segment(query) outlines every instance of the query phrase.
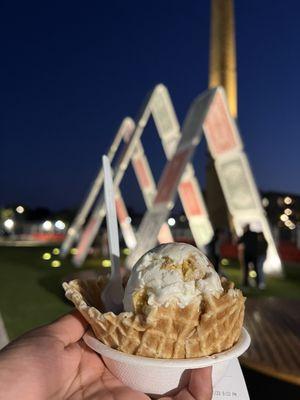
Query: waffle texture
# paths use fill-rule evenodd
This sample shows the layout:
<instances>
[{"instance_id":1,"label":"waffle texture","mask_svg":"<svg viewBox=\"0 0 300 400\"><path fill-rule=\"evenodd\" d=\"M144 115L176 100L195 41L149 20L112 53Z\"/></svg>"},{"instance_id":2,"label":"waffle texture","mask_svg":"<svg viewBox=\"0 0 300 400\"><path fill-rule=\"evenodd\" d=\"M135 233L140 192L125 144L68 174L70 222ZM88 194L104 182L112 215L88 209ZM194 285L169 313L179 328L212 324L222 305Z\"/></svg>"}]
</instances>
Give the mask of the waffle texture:
<instances>
[{"instance_id":1,"label":"waffle texture","mask_svg":"<svg viewBox=\"0 0 300 400\"><path fill-rule=\"evenodd\" d=\"M240 290L234 288L232 283L223 279L222 284L224 291L220 297L208 296L202 298L201 302L194 302L182 309L176 304L172 304L167 307L150 308L146 311L138 313L124 312L117 315L111 312L104 313L100 295L106 280L102 277L97 281L85 281L75 280L63 284L67 298L71 300L91 326L96 337L105 344L115 349L131 354L154 358L191 358L211 355L229 349L238 341L242 328L244 316L244 306L245 298Z\"/></svg>"}]
</instances>

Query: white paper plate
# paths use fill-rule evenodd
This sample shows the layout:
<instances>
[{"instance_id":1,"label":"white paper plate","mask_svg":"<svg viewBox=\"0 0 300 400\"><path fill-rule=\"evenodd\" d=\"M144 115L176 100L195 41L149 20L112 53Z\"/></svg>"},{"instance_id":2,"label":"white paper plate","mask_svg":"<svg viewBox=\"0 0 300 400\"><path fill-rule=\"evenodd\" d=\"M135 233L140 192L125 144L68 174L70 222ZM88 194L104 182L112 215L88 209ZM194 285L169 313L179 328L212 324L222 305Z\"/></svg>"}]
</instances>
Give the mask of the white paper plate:
<instances>
[{"instance_id":1,"label":"white paper plate","mask_svg":"<svg viewBox=\"0 0 300 400\"><path fill-rule=\"evenodd\" d=\"M84 336L84 341L88 346L101 355L106 365L111 372L126 385L132 388L155 396L176 391L185 385L188 379L188 371L191 369L213 366L213 384L216 384L222 377L226 371L230 360L238 357L246 351L250 344L250 336L244 327L238 342L229 350L210 356L198 358L184 359L157 359L138 356L127 354L113 349L96 339L92 331L88 331Z\"/></svg>"}]
</instances>

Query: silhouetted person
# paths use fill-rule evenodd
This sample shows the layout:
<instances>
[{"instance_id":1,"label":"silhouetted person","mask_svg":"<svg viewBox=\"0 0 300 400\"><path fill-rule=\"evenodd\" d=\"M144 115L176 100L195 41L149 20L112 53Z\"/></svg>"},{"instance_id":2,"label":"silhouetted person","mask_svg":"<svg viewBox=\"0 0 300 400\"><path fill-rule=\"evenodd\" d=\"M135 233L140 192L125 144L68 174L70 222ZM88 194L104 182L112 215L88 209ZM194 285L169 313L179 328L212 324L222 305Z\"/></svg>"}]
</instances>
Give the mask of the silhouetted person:
<instances>
[{"instance_id":1,"label":"silhouetted person","mask_svg":"<svg viewBox=\"0 0 300 400\"><path fill-rule=\"evenodd\" d=\"M218 229L216 229L213 237L208 245L207 244L208 257L212 263L217 273L218 272L219 274L219 266L221 255L221 246L222 242L221 235L221 231Z\"/></svg>"},{"instance_id":2,"label":"silhouetted person","mask_svg":"<svg viewBox=\"0 0 300 400\"><path fill-rule=\"evenodd\" d=\"M243 275L243 279L242 283L244 287L249 285L249 267L250 263L252 263L256 272L257 276L256 278L258 283L257 259L258 255L257 251L258 247L258 237L257 233L250 230L250 226L247 224L244 228L244 232L238 241L238 245L242 245Z\"/></svg>"},{"instance_id":3,"label":"silhouetted person","mask_svg":"<svg viewBox=\"0 0 300 400\"><path fill-rule=\"evenodd\" d=\"M259 232L257 236L257 280L258 286L260 289L264 289L266 285L265 284L264 274L263 269L263 265L266 259L268 244L262 232Z\"/></svg>"}]
</instances>

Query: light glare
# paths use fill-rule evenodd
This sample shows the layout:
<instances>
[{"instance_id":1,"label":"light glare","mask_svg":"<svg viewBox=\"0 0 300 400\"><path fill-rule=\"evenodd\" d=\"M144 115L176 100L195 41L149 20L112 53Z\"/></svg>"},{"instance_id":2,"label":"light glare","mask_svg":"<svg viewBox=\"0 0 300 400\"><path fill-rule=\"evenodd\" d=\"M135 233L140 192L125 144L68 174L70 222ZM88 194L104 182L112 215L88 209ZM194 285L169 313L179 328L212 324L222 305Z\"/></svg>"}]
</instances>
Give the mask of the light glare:
<instances>
[{"instance_id":1,"label":"light glare","mask_svg":"<svg viewBox=\"0 0 300 400\"><path fill-rule=\"evenodd\" d=\"M129 255L130 253L130 249L126 248L125 247L122 251L124 255Z\"/></svg>"},{"instance_id":2,"label":"light glare","mask_svg":"<svg viewBox=\"0 0 300 400\"><path fill-rule=\"evenodd\" d=\"M287 196L284 198L284 203L288 205L292 203L292 201L291 197Z\"/></svg>"},{"instance_id":3,"label":"light glare","mask_svg":"<svg viewBox=\"0 0 300 400\"><path fill-rule=\"evenodd\" d=\"M6 219L4 222L4 226L7 230L11 230L14 226L14 222L13 220L9 218L10 219Z\"/></svg>"},{"instance_id":4,"label":"light glare","mask_svg":"<svg viewBox=\"0 0 300 400\"><path fill-rule=\"evenodd\" d=\"M290 218L285 214L282 214L280 217L281 221L285 222L286 221Z\"/></svg>"},{"instance_id":5,"label":"light glare","mask_svg":"<svg viewBox=\"0 0 300 400\"><path fill-rule=\"evenodd\" d=\"M19 206L16 208L16 212L20 214L22 214L25 210L23 206Z\"/></svg>"},{"instance_id":6,"label":"light glare","mask_svg":"<svg viewBox=\"0 0 300 400\"><path fill-rule=\"evenodd\" d=\"M48 220L46 220L45 222L44 220L43 226L42 224L44 230L46 231L50 231L52 227L52 222Z\"/></svg>"},{"instance_id":7,"label":"light glare","mask_svg":"<svg viewBox=\"0 0 300 400\"><path fill-rule=\"evenodd\" d=\"M264 207L267 207L269 205L269 201L268 198L264 197L262 200L262 203Z\"/></svg>"},{"instance_id":8,"label":"light glare","mask_svg":"<svg viewBox=\"0 0 300 400\"><path fill-rule=\"evenodd\" d=\"M102 262L102 266L105 267L110 267L111 265L111 261L107 259L104 259Z\"/></svg>"},{"instance_id":9,"label":"light glare","mask_svg":"<svg viewBox=\"0 0 300 400\"><path fill-rule=\"evenodd\" d=\"M256 271L253 270L249 272L249 276L252 278L256 278L257 274Z\"/></svg>"},{"instance_id":10,"label":"light glare","mask_svg":"<svg viewBox=\"0 0 300 400\"><path fill-rule=\"evenodd\" d=\"M65 223L63 221L59 220L58 219L55 223L55 227L60 230L66 229L65 228Z\"/></svg>"},{"instance_id":11,"label":"light glare","mask_svg":"<svg viewBox=\"0 0 300 400\"><path fill-rule=\"evenodd\" d=\"M42 257L44 260L50 260L51 258L51 254L47 252L43 254Z\"/></svg>"},{"instance_id":12,"label":"light glare","mask_svg":"<svg viewBox=\"0 0 300 400\"><path fill-rule=\"evenodd\" d=\"M61 262L58 260L53 260L51 263L51 267L56 268L61 266Z\"/></svg>"},{"instance_id":13,"label":"light glare","mask_svg":"<svg viewBox=\"0 0 300 400\"><path fill-rule=\"evenodd\" d=\"M172 218L172 217L168 219L168 224L169 226L173 226L177 223L176 222L175 218Z\"/></svg>"}]
</instances>

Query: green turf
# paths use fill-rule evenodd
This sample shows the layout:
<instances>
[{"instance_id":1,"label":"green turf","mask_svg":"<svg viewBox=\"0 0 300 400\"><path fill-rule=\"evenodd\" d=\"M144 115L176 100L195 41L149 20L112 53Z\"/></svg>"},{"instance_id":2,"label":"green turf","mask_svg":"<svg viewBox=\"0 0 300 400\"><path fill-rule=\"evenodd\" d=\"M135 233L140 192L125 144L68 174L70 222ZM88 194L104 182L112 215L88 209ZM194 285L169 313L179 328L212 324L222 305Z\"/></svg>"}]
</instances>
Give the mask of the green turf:
<instances>
[{"instance_id":1,"label":"green turf","mask_svg":"<svg viewBox=\"0 0 300 400\"><path fill-rule=\"evenodd\" d=\"M62 261L62 266L58 268L51 267L51 261L57 257L53 256L49 262L42 259L43 253L47 251L51 252L53 248L30 247L32 248L0 247L0 309L10 340L29 329L48 322L69 311L72 307L64 297L61 283L65 277L77 271L68 261ZM261 291L252 288L246 296L271 296L295 298L300 298L300 266L296 264L285 267L286 278L268 278L267 283L267 290ZM230 265L223 269L235 282L239 282L240 272L236 262L230 261ZM89 259L84 268L95 268L100 264L97 259Z\"/></svg>"},{"instance_id":2,"label":"green turf","mask_svg":"<svg viewBox=\"0 0 300 400\"><path fill-rule=\"evenodd\" d=\"M37 248L0 247L0 310L10 339L12 339L29 329L46 323L69 311L72 307L70 303L65 299L61 285L64 277L74 272L74 267L72 267L69 261L62 261L61 267L57 268L51 267L51 261L59 258L52 255L52 259L48 261L42 260L42 255L46 252L52 252L52 248L36 247ZM89 262L87 267L92 267L93 263Z\"/></svg>"},{"instance_id":3,"label":"green turf","mask_svg":"<svg viewBox=\"0 0 300 400\"><path fill-rule=\"evenodd\" d=\"M284 266L284 272L282 277L278 277L266 276L266 290L261 290L257 289L254 280L250 278L250 282L255 286L250 288L246 292L247 297L272 297L270 296L296 299L300 299L300 264L296 263L286 263ZM238 262L233 260L229 260L229 265L223 267L223 271L230 279L234 281L237 286L240 287L241 279L241 270Z\"/></svg>"}]
</instances>

